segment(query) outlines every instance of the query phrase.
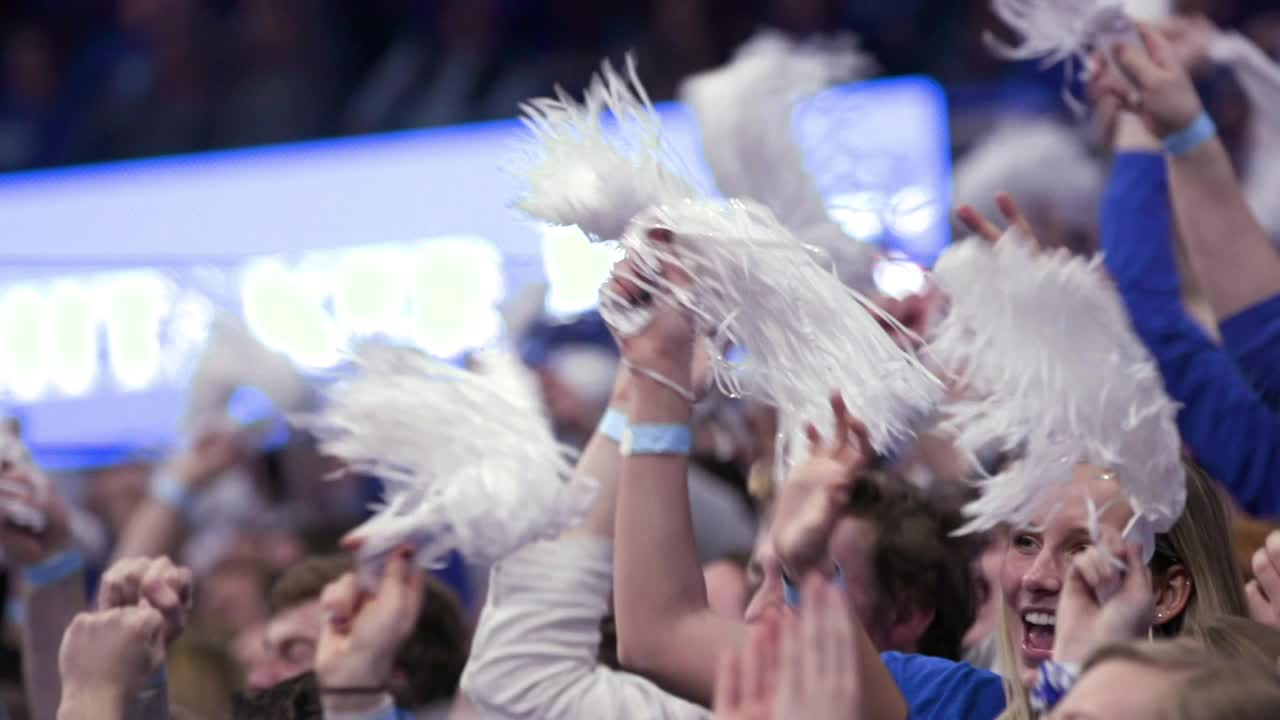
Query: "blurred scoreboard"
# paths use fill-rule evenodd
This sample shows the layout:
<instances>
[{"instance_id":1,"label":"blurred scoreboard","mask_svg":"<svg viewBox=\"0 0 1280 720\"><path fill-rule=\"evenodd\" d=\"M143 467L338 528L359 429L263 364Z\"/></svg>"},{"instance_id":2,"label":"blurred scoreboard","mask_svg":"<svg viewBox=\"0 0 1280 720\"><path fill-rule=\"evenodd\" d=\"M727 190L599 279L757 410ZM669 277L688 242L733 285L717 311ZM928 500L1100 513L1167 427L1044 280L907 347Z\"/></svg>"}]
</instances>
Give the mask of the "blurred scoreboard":
<instances>
[{"instance_id":1,"label":"blurred scoreboard","mask_svg":"<svg viewBox=\"0 0 1280 720\"><path fill-rule=\"evenodd\" d=\"M170 445L182 409L183 387L217 312L237 313L260 340L292 358L304 370L322 372L337 365L352 339L373 335L392 337L446 358L491 343L503 332L499 307L508 296L535 280L549 283L548 312L569 315L590 308L615 256L610 248L589 244L577 229L541 226L509 208L519 183L501 169L524 130L515 120L446 128L0 175L0 407L22 419L32 449L50 466L102 462L113 454ZM948 241L949 165L946 106L941 89L926 78L899 78L858 83L827 92L797 107L795 131L832 212L854 241L876 243L898 260L930 265ZM689 111L675 103L659 106L668 135L706 188L714 186L700 154L697 125Z\"/></svg>"}]
</instances>

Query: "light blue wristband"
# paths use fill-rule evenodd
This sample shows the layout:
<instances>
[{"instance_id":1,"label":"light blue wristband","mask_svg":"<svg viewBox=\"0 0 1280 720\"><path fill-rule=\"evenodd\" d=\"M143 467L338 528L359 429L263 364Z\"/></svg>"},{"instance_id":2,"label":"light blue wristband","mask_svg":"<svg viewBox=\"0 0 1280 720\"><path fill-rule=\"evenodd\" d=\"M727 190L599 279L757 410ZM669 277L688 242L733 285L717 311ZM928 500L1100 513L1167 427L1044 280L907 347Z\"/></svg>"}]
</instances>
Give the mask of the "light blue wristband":
<instances>
[{"instance_id":1,"label":"light blue wristband","mask_svg":"<svg viewBox=\"0 0 1280 720\"><path fill-rule=\"evenodd\" d=\"M800 607L801 594L799 588L794 585L784 572L782 578L784 602L789 608L796 609ZM839 590L845 590L845 581L842 569L839 563L833 561L835 571L832 582Z\"/></svg>"},{"instance_id":2,"label":"light blue wristband","mask_svg":"<svg viewBox=\"0 0 1280 720\"><path fill-rule=\"evenodd\" d=\"M80 551L74 547L55 555L39 563L22 569L22 578L28 587L34 589L49 586L81 572L84 568L84 559Z\"/></svg>"},{"instance_id":3,"label":"light blue wristband","mask_svg":"<svg viewBox=\"0 0 1280 720\"><path fill-rule=\"evenodd\" d=\"M1206 110L1201 112L1191 124L1184 128L1167 136L1163 142L1165 150L1174 156L1183 156L1193 151L1217 135L1217 127Z\"/></svg>"},{"instance_id":4,"label":"light blue wristband","mask_svg":"<svg viewBox=\"0 0 1280 720\"><path fill-rule=\"evenodd\" d=\"M151 498L175 510L186 519L189 515L194 497L190 490L181 484L170 474L162 472L152 477L149 487L149 494Z\"/></svg>"},{"instance_id":5,"label":"light blue wristband","mask_svg":"<svg viewBox=\"0 0 1280 720\"><path fill-rule=\"evenodd\" d=\"M628 425L628 417L616 408L609 407L604 414L598 426L598 432L608 438L618 443L622 443L623 435Z\"/></svg>"},{"instance_id":6,"label":"light blue wristband","mask_svg":"<svg viewBox=\"0 0 1280 720\"><path fill-rule=\"evenodd\" d=\"M624 456L645 455L690 455L692 450L692 434L689 426L677 424L632 424L627 427L622 436L621 452Z\"/></svg>"}]
</instances>

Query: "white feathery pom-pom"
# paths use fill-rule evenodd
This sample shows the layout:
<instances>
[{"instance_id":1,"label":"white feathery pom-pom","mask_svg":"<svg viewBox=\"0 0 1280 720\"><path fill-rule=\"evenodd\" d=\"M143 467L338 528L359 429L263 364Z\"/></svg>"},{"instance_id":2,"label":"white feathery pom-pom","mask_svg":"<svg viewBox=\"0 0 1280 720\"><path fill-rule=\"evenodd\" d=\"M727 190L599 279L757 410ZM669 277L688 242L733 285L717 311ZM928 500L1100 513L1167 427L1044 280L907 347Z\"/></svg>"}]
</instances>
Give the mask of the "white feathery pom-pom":
<instances>
[{"instance_id":1,"label":"white feathery pom-pom","mask_svg":"<svg viewBox=\"0 0 1280 720\"><path fill-rule=\"evenodd\" d=\"M521 392L512 392L508 383L450 366L416 350L368 344L356 351L356 375L336 382L327 392L327 406L319 414L300 420L319 437L323 451L347 462L352 469L379 477L385 484L384 507L353 533L361 542L361 558L372 562L404 543L414 546L420 564L432 564L457 549L471 562L492 563L530 542L550 538L581 522L594 495L594 483L572 470L573 451L557 443L543 414Z\"/></svg>"},{"instance_id":2,"label":"white feathery pom-pom","mask_svg":"<svg viewBox=\"0 0 1280 720\"><path fill-rule=\"evenodd\" d=\"M545 404L537 376L521 360L512 349L504 348L491 348L475 352L471 359L471 369L480 376L488 380L492 388L506 397L511 402L545 416Z\"/></svg>"},{"instance_id":3,"label":"white feathery pom-pom","mask_svg":"<svg viewBox=\"0 0 1280 720\"><path fill-rule=\"evenodd\" d=\"M843 284L833 272L818 263L822 252L797 241L767 208L749 201L702 201L683 202L655 208L639 216L621 240L626 250L642 267L658 268L664 261L683 270L692 279L689 288L676 285L660 275L647 273L629 278L658 297L683 305L691 312L700 335L709 337L710 348L736 346L746 350L746 360L736 364L712 351L712 378L727 396L750 396L785 410L784 437L795 437L804 422L830 423L829 394L840 391L851 411L867 424L873 446L883 452L895 448L895 442L911 435L916 421L930 412L941 397L942 386L917 359L897 346L880 323L893 323L868 300ZM669 245L649 235L654 227L672 231L675 244ZM795 453L806 451L802 442Z\"/></svg>"},{"instance_id":4,"label":"white feathery pom-pom","mask_svg":"<svg viewBox=\"0 0 1280 720\"><path fill-rule=\"evenodd\" d=\"M995 246L973 239L947 250L935 268L934 279L949 296L949 310L928 346L931 359L956 375L961 386L973 391L966 398L948 404L946 424L960 448L971 452L995 442L1020 451L1021 459L1003 472L982 480L982 497L965 508L971 519L963 531L979 531L1004 523L1028 525L1052 492L1071 483L1076 464L1089 463L1111 472L1136 514L1128 534L1146 542L1152 532L1166 532L1182 513L1185 496L1180 440L1175 422L1177 407L1166 395L1162 380L1145 346L1133 333L1123 303L1100 267L1100 259L1088 260L1059 251L1038 253L1029 240L1010 230Z\"/></svg>"},{"instance_id":5,"label":"white feathery pom-pom","mask_svg":"<svg viewBox=\"0 0 1280 720\"><path fill-rule=\"evenodd\" d=\"M268 397L282 416L306 410L310 399L310 386L290 360L282 354L271 350L258 341L239 320L226 315L217 317L211 327L205 347L197 363L189 385L184 423L186 432L191 436L214 427L227 427L231 424L227 405L239 387L254 387Z\"/></svg>"},{"instance_id":6,"label":"white feathery pom-pom","mask_svg":"<svg viewBox=\"0 0 1280 720\"><path fill-rule=\"evenodd\" d=\"M522 105L522 120L533 136L511 169L527 186L516 206L533 217L559 225L576 225L595 240L616 240L634 216L653 205L690 196L696 192L677 154L667 146L661 131L661 122L636 74L634 60L628 56L625 76L619 73L606 61L579 103L561 89L556 97L531 99ZM606 111L615 122L605 122Z\"/></svg>"},{"instance_id":7,"label":"white feathery pom-pom","mask_svg":"<svg viewBox=\"0 0 1280 720\"><path fill-rule=\"evenodd\" d=\"M874 70L874 61L858 51L856 38L847 35L824 43L798 43L777 32L762 32L740 48L728 65L690 77L681 87L680 98L692 108L700 124L703 150L719 190L727 197L752 200L767 207L801 241L824 249L845 277L858 278L857 289L868 293L875 289L870 273L876 250L849 237L830 217L825 200L807 166L792 125L796 103L837 83L867 76Z\"/></svg>"},{"instance_id":8,"label":"white feathery pom-pom","mask_svg":"<svg viewBox=\"0 0 1280 720\"><path fill-rule=\"evenodd\" d=\"M1078 70L1082 73L1088 66L1088 55L1095 50L1110 51L1116 44L1139 43L1135 24L1126 12L1122 0L992 0L993 12L1022 38L1018 45L1009 45L988 32L983 36L986 43L998 56L1011 60L1041 60L1044 66L1065 63L1068 78ZM1084 106L1064 87L1063 98L1078 113Z\"/></svg>"},{"instance_id":9,"label":"white feathery pom-pom","mask_svg":"<svg viewBox=\"0 0 1280 720\"><path fill-rule=\"evenodd\" d=\"M1280 246L1280 165L1271 160L1280 154L1280 66L1261 49L1247 38L1234 31L1218 31L1213 34L1209 42L1208 53L1213 62L1230 67L1251 105L1251 159L1246 165L1244 182L1246 195L1250 208L1276 244Z\"/></svg>"},{"instance_id":10,"label":"white feathery pom-pom","mask_svg":"<svg viewBox=\"0 0 1280 720\"><path fill-rule=\"evenodd\" d=\"M1093 230L1096 226L1099 201L1105 182L1105 176L1100 163L1091 156L1085 143L1073 129L1058 121L1038 119L1001 121L956 163L953 178L955 206L972 205L987 218L1000 216L994 200L999 192L1008 191L1020 207L1034 216L1047 211L1057 223L1066 225L1068 229Z\"/></svg>"}]
</instances>

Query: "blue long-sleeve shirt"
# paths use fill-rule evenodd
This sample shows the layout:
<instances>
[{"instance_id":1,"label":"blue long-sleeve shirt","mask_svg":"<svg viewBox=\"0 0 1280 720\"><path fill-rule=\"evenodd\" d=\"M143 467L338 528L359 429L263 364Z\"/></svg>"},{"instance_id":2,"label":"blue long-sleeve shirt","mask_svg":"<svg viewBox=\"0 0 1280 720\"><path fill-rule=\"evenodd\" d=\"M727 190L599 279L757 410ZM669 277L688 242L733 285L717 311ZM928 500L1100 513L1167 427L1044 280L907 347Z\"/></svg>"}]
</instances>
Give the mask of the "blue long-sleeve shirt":
<instances>
[{"instance_id":1,"label":"blue long-sleeve shirt","mask_svg":"<svg viewBox=\"0 0 1280 720\"><path fill-rule=\"evenodd\" d=\"M1172 213L1164 157L1148 153L1121 153L1116 158L1101 207L1100 234L1106 264L1127 307L1136 332L1154 356L1170 396L1183 405L1177 420L1183 441L1208 472L1220 481L1245 510L1260 516L1280 516L1280 419L1274 400L1280 399L1280 298L1273 298L1226 320L1222 327L1227 344L1218 347L1189 316L1182 303L1179 278L1173 253Z\"/></svg>"},{"instance_id":2,"label":"blue long-sleeve shirt","mask_svg":"<svg viewBox=\"0 0 1280 720\"><path fill-rule=\"evenodd\" d=\"M1266 300L1223 320L1219 326L1225 348L1231 353L1242 373L1271 409L1280 411L1280 293Z\"/></svg>"}]
</instances>

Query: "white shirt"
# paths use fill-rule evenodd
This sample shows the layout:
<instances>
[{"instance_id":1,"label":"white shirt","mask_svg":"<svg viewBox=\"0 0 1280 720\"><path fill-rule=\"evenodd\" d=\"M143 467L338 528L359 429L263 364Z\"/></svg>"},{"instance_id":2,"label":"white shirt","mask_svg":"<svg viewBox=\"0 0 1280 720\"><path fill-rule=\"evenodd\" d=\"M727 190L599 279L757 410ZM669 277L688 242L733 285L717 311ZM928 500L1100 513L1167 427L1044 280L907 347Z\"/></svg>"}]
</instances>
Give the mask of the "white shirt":
<instances>
[{"instance_id":1,"label":"white shirt","mask_svg":"<svg viewBox=\"0 0 1280 720\"><path fill-rule=\"evenodd\" d=\"M602 537L572 536L528 546L501 561L492 570L488 598L475 635L470 658L461 680L461 687L483 717L510 720L586 720L613 719L710 720L711 712L667 693L641 676L613 670L597 662L601 619L607 614L612 578L612 542Z\"/></svg>"}]
</instances>

